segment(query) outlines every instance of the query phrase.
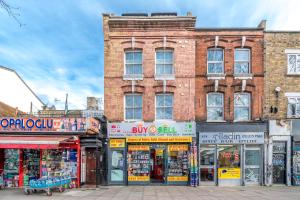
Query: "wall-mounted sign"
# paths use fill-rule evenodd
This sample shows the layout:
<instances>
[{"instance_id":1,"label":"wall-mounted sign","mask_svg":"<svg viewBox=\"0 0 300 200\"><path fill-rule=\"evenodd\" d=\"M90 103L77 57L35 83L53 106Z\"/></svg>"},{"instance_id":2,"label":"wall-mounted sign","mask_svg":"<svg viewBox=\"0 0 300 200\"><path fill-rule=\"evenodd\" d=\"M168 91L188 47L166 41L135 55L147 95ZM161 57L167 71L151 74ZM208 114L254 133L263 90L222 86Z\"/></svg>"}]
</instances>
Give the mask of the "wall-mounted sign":
<instances>
[{"instance_id":1,"label":"wall-mounted sign","mask_svg":"<svg viewBox=\"0 0 300 200\"><path fill-rule=\"evenodd\" d=\"M199 143L202 144L264 144L264 132L200 132L199 135Z\"/></svg>"},{"instance_id":2,"label":"wall-mounted sign","mask_svg":"<svg viewBox=\"0 0 300 200\"><path fill-rule=\"evenodd\" d=\"M241 175L241 173L240 168L219 168L218 171L218 178L221 179L240 179Z\"/></svg>"},{"instance_id":3,"label":"wall-mounted sign","mask_svg":"<svg viewBox=\"0 0 300 200\"><path fill-rule=\"evenodd\" d=\"M125 139L110 139L109 144L110 148L124 148L125 146Z\"/></svg>"},{"instance_id":4,"label":"wall-mounted sign","mask_svg":"<svg viewBox=\"0 0 300 200\"><path fill-rule=\"evenodd\" d=\"M137 143L143 142L148 143L153 142L157 143L157 142L161 143L178 142L191 143L192 141L192 137L179 137L181 136L166 137L160 136L162 137L130 137L126 138L126 141L129 143L134 143L139 142Z\"/></svg>"},{"instance_id":5,"label":"wall-mounted sign","mask_svg":"<svg viewBox=\"0 0 300 200\"><path fill-rule=\"evenodd\" d=\"M108 137L111 138L125 137L146 136L187 136L196 137L195 124L194 122L175 122L171 121L169 122L156 122L150 123L146 122L118 123L108 123Z\"/></svg>"},{"instance_id":6,"label":"wall-mounted sign","mask_svg":"<svg viewBox=\"0 0 300 200\"><path fill-rule=\"evenodd\" d=\"M0 118L0 132L84 132L90 129L94 131L98 130L99 124L98 120L93 120L85 118Z\"/></svg>"}]
</instances>

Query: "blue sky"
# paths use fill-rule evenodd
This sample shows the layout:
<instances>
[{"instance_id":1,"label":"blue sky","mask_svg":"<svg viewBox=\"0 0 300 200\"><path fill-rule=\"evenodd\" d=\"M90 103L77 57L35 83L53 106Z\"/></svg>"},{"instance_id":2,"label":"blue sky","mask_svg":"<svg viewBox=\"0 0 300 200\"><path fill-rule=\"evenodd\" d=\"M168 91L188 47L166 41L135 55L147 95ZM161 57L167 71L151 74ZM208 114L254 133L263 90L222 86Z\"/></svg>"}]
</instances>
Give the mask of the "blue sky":
<instances>
[{"instance_id":1,"label":"blue sky","mask_svg":"<svg viewBox=\"0 0 300 200\"><path fill-rule=\"evenodd\" d=\"M20 14L19 19L24 26L20 27L13 18L9 17L5 11L0 8L0 65L15 69L48 106L55 104L57 108L63 108L64 104L65 94L69 93L69 108L86 108L86 96L103 97L103 48L102 13L114 13L118 15L125 12L149 12L172 11L184 16L190 10L197 19L197 27L250 27L257 26L261 19L267 19L268 30L300 30L299 15L300 1L294 0L180 0L50 0L5 0L11 5L20 9L15 11ZM55 98L61 100L54 102Z\"/></svg>"}]
</instances>

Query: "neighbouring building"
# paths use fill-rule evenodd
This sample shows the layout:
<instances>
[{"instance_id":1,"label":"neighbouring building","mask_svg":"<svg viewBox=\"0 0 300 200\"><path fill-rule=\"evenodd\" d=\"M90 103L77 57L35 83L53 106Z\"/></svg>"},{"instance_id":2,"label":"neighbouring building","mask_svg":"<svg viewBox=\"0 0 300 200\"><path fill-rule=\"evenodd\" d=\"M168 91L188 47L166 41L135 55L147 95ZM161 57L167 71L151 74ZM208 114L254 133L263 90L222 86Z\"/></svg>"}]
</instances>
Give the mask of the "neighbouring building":
<instances>
[{"instance_id":1,"label":"neighbouring building","mask_svg":"<svg viewBox=\"0 0 300 200\"><path fill-rule=\"evenodd\" d=\"M0 65L0 101L14 108L16 108L23 112L29 113L32 112L36 112L44 107L45 105L41 100L26 83L16 71L14 70Z\"/></svg>"},{"instance_id":2,"label":"neighbouring building","mask_svg":"<svg viewBox=\"0 0 300 200\"><path fill-rule=\"evenodd\" d=\"M267 31L265 34L265 102L264 117L269 120L269 132L268 145L267 164L268 173L266 185L270 185L275 184L300 185L300 99L300 32L285 31Z\"/></svg>"},{"instance_id":3,"label":"neighbouring building","mask_svg":"<svg viewBox=\"0 0 300 200\"><path fill-rule=\"evenodd\" d=\"M195 32L196 41L195 92L195 117L197 125L197 133L199 140L199 173L200 185L260 185L264 184L264 174L265 176L264 160L266 151L265 138L267 134L267 124L263 121L264 69L264 37L265 21L262 21L258 27L242 28L197 28Z\"/></svg>"},{"instance_id":4,"label":"neighbouring building","mask_svg":"<svg viewBox=\"0 0 300 200\"><path fill-rule=\"evenodd\" d=\"M196 45L193 37L196 18L189 13L185 16L179 16L175 13L152 13L150 14L133 13L120 16L110 14L103 14L104 48L104 83L105 115L108 121L108 184L164 184L187 185L191 177L195 178L196 168L189 167L196 163L197 156L191 157L195 160L190 159L189 155L192 149L192 156L197 154L192 144L192 140L196 138L194 118L195 74L195 53Z\"/></svg>"}]
</instances>

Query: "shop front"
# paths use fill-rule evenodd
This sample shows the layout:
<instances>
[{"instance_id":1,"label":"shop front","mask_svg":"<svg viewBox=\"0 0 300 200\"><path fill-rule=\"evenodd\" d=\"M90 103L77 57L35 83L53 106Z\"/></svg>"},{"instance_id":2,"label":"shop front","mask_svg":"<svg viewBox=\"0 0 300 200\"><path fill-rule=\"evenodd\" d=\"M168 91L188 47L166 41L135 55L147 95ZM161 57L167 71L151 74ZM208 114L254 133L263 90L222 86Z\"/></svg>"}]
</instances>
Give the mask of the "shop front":
<instances>
[{"instance_id":1,"label":"shop front","mask_svg":"<svg viewBox=\"0 0 300 200\"><path fill-rule=\"evenodd\" d=\"M192 155L191 147L192 141L195 136L195 124L191 122L185 123L181 122L155 123L149 123L140 122L136 123L108 123L109 147L109 151L108 159L109 167L108 179L110 184L146 185L151 184L187 185L190 181L191 169L191 153ZM197 158L197 155L192 158Z\"/></svg>"},{"instance_id":2,"label":"shop front","mask_svg":"<svg viewBox=\"0 0 300 200\"><path fill-rule=\"evenodd\" d=\"M292 157L292 184L296 186L300 186L300 120L292 120L292 132L293 138Z\"/></svg>"},{"instance_id":3,"label":"shop front","mask_svg":"<svg viewBox=\"0 0 300 200\"><path fill-rule=\"evenodd\" d=\"M240 126L240 131L238 126L235 127L236 130L232 129L231 125L212 125L206 125L201 128L207 131L199 131L199 177L200 185L236 186L243 185L262 185L263 183L264 166L265 130L264 126L260 129L257 127L253 129L250 125L244 126ZM252 132L244 132L248 130L252 130ZM230 132L230 129L235 131Z\"/></svg>"},{"instance_id":4,"label":"shop front","mask_svg":"<svg viewBox=\"0 0 300 200\"><path fill-rule=\"evenodd\" d=\"M74 187L79 187L81 174L80 172L81 162L81 154L80 135L87 133L86 118L0 118L0 173L3 173L5 187L19 187L28 186L30 180L45 177L51 177L68 176L72 179L71 186Z\"/></svg>"}]
</instances>

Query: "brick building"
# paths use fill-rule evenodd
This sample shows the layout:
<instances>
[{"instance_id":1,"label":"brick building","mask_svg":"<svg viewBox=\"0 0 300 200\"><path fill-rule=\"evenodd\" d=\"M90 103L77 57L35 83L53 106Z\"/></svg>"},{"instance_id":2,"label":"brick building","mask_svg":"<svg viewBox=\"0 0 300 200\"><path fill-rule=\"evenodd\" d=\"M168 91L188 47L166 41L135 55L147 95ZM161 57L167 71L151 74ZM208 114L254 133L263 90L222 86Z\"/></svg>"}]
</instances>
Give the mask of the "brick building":
<instances>
[{"instance_id":1,"label":"brick building","mask_svg":"<svg viewBox=\"0 0 300 200\"><path fill-rule=\"evenodd\" d=\"M268 154L268 169L270 169L269 175L267 178L267 184L269 185L277 183L290 185L292 183L296 185L300 185L300 172L299 168L300 164L299 158L300 144L299 145L300 137L299 131L300 129L300 124L298 120L300 116L299 108L300 92L300 81L299 77L300 71L300 32L267 31L265 35L265 102L264 117L269 119L269 136L268 140L269 145ZM292 172L291 170L291 166L293 163ZM291 160L291 155L293 156Z\"/></svg>"},{"instance_id":2,"label":"brick building","mask_svg":"<svg viewBox=\"0 0 300 200\"><path fill-rule=\"evenodd\" d=\"M109 163L108 180L110 184L144 184L153 183L176 184L187 184L189 179L189 162L187 158L189 147L195 134L194 113L195 79L195 48L194 31L196 18L190 14L186 16L179 16L175 13L152 13L151 15L145 14L126 14L119 16L104 14L103 19L104 41L104 81L105 115L110 123L108 125L109 149ZM133 163L150 163L150 169L142 170L141 166ZM124 166L126 157L128 167ZM139 161L138 158L145 158Z\"/></svg>"},{"instance_id":3,"label":"brick building","mask_svg":"<svg viewBox=\"0 0 300 200\"><path fill-rule=\"evenodd\" d=\"M263 60L264 58L263 49L265 21L262 21L258 27L246 28L200 28L195 31L196 46L195 91L195 113L197 125L197 134L199 134L200 168L200 185L260 185L264 183L264 164L263 160L265 151L264 138L267 131L263 119L264 69Z\"/></svg>"}]
</instances>

